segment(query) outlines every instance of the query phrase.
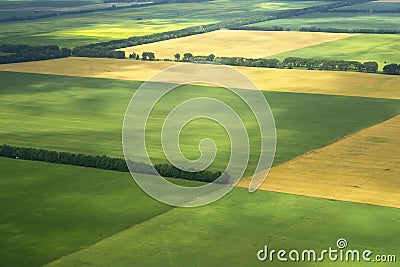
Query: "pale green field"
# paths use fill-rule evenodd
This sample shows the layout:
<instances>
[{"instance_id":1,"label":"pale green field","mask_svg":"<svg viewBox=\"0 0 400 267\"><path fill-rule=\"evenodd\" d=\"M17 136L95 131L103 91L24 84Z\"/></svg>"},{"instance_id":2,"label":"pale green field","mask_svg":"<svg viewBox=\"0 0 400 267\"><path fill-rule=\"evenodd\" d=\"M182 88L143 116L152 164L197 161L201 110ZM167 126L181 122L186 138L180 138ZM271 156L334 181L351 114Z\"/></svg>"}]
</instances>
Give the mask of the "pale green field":
<instances>
[{"instance_id":1,"label":"pale green field","mask_svg":"<svg viewBox=\"0 0 400 267\"><path fill-rule=\"evenodd\" d=\"M348 38L316 45L271 56L269 58L274 58L283 59L289 57L315 58L322 59L347 60L354 60L362 62L371 61L377 61L381 70L385 64L394 63L400 63L400 54L395 51L400 51L400 34L358 34Z\"/></svg>"},{"instance_id":2,"label":"pale green field","mask_svg":"<svg viewBox=\"0 0 400 267\"><path fill-rule=\"evenodd\" d=\"M269 21L248 25L250 27L267 27L278 26L295 31L303 27L313 27L328 28L351 29L388 29L386 30L397 29L400 24L400 15L395 13L391 14L387 14L345 13L334 13L315 13L289 18Z\"/></svg>"}]
</instances>

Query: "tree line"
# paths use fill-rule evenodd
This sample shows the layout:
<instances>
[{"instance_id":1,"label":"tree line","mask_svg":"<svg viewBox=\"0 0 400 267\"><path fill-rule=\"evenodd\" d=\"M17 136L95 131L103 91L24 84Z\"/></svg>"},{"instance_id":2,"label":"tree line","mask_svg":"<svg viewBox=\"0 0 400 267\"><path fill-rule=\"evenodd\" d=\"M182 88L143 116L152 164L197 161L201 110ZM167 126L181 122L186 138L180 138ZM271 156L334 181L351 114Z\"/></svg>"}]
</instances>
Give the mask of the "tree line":
<instances>
[{"instance_id":1,"label":"tree line","mask_svg":"<svg viewBox=\"0 0 400 267\"><path fill-rule=\"evenodd\" d=\"M358 33L381 34L396 34L400 33L400 30L394 29L364 29L354 28L350 29L340 28L331 28L333 27L325 28L324 28L312 26L310 27L302 27L297 31L302 32L317 32L340 33ZM240 26L242 27L236 27L231 29L234 30L243 30L264 31L291 31L290 27L284 28L280 26Z\"/></svg>"},{"instance_id":2,"label":"tree line","mask_svg":"<svg viewBox=\"0 0 400 267\"><path fill-rule=\"evenodd\" d=\"M396 9L372 9L374 8L369 9L365 8L367 9L336 9L326 10L322 12L337 13L400 13L400 8Z\"/></svg>"},{"instance_id":3,"label":"tree line","mask_svg":"<svg viewBox=\"0 0 400 267\"><path fill-rule=\"evenodd\" d=\"M4 144L0 146L0 156L3 157L46 162L87 167L125 172L129 172L129 168L135 171L133 172L153 175L157 174L154 169L161 175L165 177L181 178L195 181L212 182L221 176L229 180L229 174L218 172L213 172L205 170L197 172L192 172L179 169L172 165L168 164L156 164L153 169L150 165L140 162L136 162L128 160L127 162L122 158L114 158L103 155L94 155L78 154L67 152L60 152L42 149L22 147L19 147Z\"/></svg>"},{"instance_id":4,"label":"tree line","mask_svg":"<svg viewBox=\"0 0 400 267\"><path fill-rule=\"evenodd\" d=\"M229 21L215 23L204 25L194 26L182 29L153 34L142 36L136 36L128 38L96 43L83 46L75 47L73 50L73 56L94 57L109 57L109 53L105 52L108 50L113 50L122 48L167 40L177 38L210 32L223 29L231 29L250 24L272 20L297 16L329 9L341 7L371 1L369 0L348 0L346 1L342 1L298 9L276 11L272 12L266 12L264 15L250 16L246 18L241 18ZM100 52L95 50L100 50Z\"/></svg>"},{"instance_id":5,"label":"tree line","mask_svg":"<svg viewBox=\"0 0 400 267\"><path fill-rule=\"evenodd\" d=\"M175 61L184 62L221 64L226 65L252 67L275 68L284 68L291 69L296 68L314 70L350 71L361 72L376 73L378 70L378 63L370 61L362 63L358 61L335 60L329 59L315 59L311 58L289 57L281 61L277 59L271 59L259 58L257 59L241 57L217 57L213 54L206 56L196 56L191 53L184 53L183 56L177 52L174 56ZM153 56L152 60L156 60L153 52L144 52L141 60L147 60L144 55L150 54ZM134 53L130 55L130 58L139 59L137 55Z\"/></svg>"},{"instance_id":6,"label":"tree line","mask_svg":"<svg viewBox=\"0 0 400 267\"><path fill-rule=\"evenodd\" d=\"M0 45L0 52L7 54L0 56L0 64L20 62L34 61L59 58L67 57L71 56L71 49L65 48L61 48L56 45L39 46L23 45Z\"/></svg>"},{"instance_id":7,"label":"tree line","mask_svg":"<svg viewBox=\"0 0 400 267\"><path fill-rule=\"evenodd\" d=\"M313 27L303 27L298 30L301 32L319 32L340 33L359 33L380 34L396 34L400 33L400 30L396 29L363 29L355 28L351 29L329 28L323 28L317 27L311 26Z\"/></svg>"}]
</instances>

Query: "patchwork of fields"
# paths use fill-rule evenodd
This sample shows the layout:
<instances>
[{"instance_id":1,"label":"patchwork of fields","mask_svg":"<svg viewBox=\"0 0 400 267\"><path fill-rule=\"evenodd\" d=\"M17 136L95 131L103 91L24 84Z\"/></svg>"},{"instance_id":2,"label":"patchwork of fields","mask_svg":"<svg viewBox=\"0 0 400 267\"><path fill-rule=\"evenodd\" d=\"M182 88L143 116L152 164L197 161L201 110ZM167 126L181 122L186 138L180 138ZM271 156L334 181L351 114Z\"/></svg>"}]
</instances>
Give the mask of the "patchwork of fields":
<instances>
[{"instance_id":1,"label":"patchwork of fields","mask_svg":"<svg viewBox=\"0 0 400 267\"><path fill-rule=\"evenodd\" d=\"M126 9L115 11L88 13L83 16L78 14L38 20L33 23L29 21L3 23L0 32L0 44L9 43L26 43L38 45L53 44L68 47L73 47L98 42L162 32L180 29L188 27L235 19L239 17L246 17L252 15L261 15L269 11L276 10L277 4L280 9L297 8L321 4L322 1L296 1L294 5L292 1L275 1L270 4L262 0L254 0L249 4L243 5L241 0L217 0L207 2L157 5L138 9Z\"/></svg>"},{"instance_id":2,"label":"patchwork of fields","mask_svg":"<svg viewBox=\"0 0 400 267\"><path fill-rule=\"evenodd\" d=\"M371 250L373 259L377 255L400 256L400 158L400 75L382 75L382 65L399 62L399 34L343 34L296 31L302 27L310 27L354 29L397 29L400 24L398 13L387 10L400 8L397 1L373 1L319 13L314 13L248 25L252 27L280 26L291 31L254 31L221 29L213 32L132 47L123 48L128 53L155 52L156 57L172 59L176 53L185 54L269 58L299 57L321 59L376 61L379 65L378 73L244 67L232 67L247 76L261 89L271 108L275 121L277 136L276 156L270 173L257 192L248 193L249 177L244 179L227 195L216 202L198 208L176 208L157 201L145 193L128 173L65 165L0 157L0 266L262 266L366 266L365 262L321 261L282 262L277 260L260 263L256 253L267 245L269 250L313 249L319 252L330 247L336 250L338 238L346 238L350 250ZM180 64L205 67L210 65L158 61L67 57L69 58L0 65L0 144L39 148L76 153L122 157L121 136L125 112L131 98L142 83L166 68ZM273 11L302 8L334 2L291 0L265 1L216 0L203 2L162 4L155 6L62 16L38 20L1 23L0 44L55 44L71 48L96 42L164 32L193 26L266 14ZM243 121L250 140L250 155L245 177L255 169L262 140L257 123L248 105L226 89L197 82L181 86L164 96L153 108L145 127L147 152L153 163L167 163L161 132L169 112L184 101L202 97L212 98L227 104ZM222 125L210 119L194 118L180 130L179 147L186 158L194 160L200 157L199 143L206 138L213 139L218 150L209 170L222 171L230 160L231 144L230 137ZM97 0L48 1L26 0L0 2L0 18L49 12L55 10L76 10L98 5L109 5ZM167 179L181 186L193 187L205 184L176 178ZM192 70L175 74L183 78L202 70ZM374 263L373 266L398 266L396 262ZM174 82L173 74L160 84ZM245 154L247 147L244 141L239 152ZM133 174L152 180L152 175ZM207 73L217 79L219 73Z\"/></svg>"}]
</instances>

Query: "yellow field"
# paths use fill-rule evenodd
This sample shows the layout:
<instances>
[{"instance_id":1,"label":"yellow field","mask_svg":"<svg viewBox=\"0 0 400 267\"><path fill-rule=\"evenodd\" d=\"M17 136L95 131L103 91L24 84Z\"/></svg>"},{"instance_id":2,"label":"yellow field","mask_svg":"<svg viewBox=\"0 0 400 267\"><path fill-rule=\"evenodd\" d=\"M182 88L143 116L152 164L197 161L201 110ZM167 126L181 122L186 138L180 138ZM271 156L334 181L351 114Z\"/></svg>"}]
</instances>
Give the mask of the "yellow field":
<instances>
[{"instance_id":1,"label":"yellow field","mask_svg":"<svg viewBox=\"0 0 400 267\"><path fill-rule=\"evenodd\" d=\"M244 73L257 84L259 88L266 90L288 92L296 92L322 94L344 95L400 99L400 76L346 72L320 71L296 70L273 69L240 67L235 68ZM143 81L148 79L152 76L166 68L179 63L169 62L151 62L127 60L107 59L71 58L61 59L35 62L8 64L0 65L0 70L49 74L90 77L120 79L125 80L136 80Z\"/></svg>"},{"instance_id":2,"label":"yellow field","mask_svg":"<svg viewBox=\"0 0 400 267\"><path fill-rule=\"evenodd\" d=\"M272 169L269 175L261 187L262 190L267 190L333 199L379 205L400 208L400 114L390 120L361 131L326 147L317 150L278 166ZM240 186L247 186L249 179L240 182Z\"/></svg>"},{"instance_id":3,"label":"yellow field","mask_svg":"<svg viewBox=\"0 0 400 267\"><path fill-rule=\"evenodd\" d=\"M154 52L157 58L166 58L173 59L175 54L180 53L182 57L184 53L189 52L195 55L206 55L213 54L217 56L237 56L251 58L260 58L322 43L345 38L352 35L339 33L338 34L326 33L296 32L275 32L234 30L221 30L208 33L163 41L155 43L147 44L121 49L129 54L133 52L141 55L142 52Z\"/></svg>"}]
</instances>

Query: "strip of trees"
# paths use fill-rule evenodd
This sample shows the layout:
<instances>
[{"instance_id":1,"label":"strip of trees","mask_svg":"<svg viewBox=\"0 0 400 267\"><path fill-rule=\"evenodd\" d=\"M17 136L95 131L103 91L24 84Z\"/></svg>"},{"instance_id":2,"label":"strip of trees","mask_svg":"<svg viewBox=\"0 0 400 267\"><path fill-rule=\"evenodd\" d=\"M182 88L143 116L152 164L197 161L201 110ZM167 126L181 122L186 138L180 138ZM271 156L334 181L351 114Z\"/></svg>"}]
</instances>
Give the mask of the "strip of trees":
<instances>
[{"instance_id":1,"label":"strip of trees","mask_svg":"<svg viewBox=\"0 0 400 267\"><path fill-rule=\"evenodd\" d=\"M380 34L396 34L400 33L400 30L396 29L362 29L356 28L350 29L330 28L323 28L317 27L311 26L313 27L303 27L298 30L301 32L319 32L340 33L359 33Z\"/></svg>"},{"instance_id":2,"label":"strip of trees","mask_svg":"<svg viewBox=\"0 0 400 267\"><path fill-rule=\"evenodd\" d=\"M400 30L396 29L364 29L354 28L350 29L340 28L331 28L333 27L325 28L324 28L312 26L310 27L302 27L297 31L302 32L316 32L339 33L358 33L381 34L396 34L400 33ZM268 27L262 26L243 26L241 27L236 27L231 29L236 30L242 30L265 31L291 31L290 27L284 28L280 26L272 26Z\"/></svg>"},{"instance_id":3,"label":"strip of trees","mask_svg":"<svg viewBox=\"0 0 400 267\"><path fill-rule=\"evenodd\" d=\"M195 56L191 53L184 53L183 57L178 53L174 55L175 61L199 63L207 63L228 65L237 66L273 68L284 68L291 69L296 68L314 70L352 71L374 73L378 72L378 64L372 61L363 63L356 61L335 60L325 59L318 59L294 57L289 57L281 61L277 59L270 59L258 58L258 59L239 57L217 57L213 54L206 56Z\"/></svg>"},{"instance_id":4,"label":"strip of trees","mask_svg":"<svg viewBox=\"0 0 400 267\"><path fill-rule=\"evenodd\" d=\"M31 61L43 60L59 58L67 57L71 56L71 50L67 48L61 48L56 45L41 46L19 45L0 45L0 51L6 55L0 56L0 64Z\"/></svg>"},{"instance_id":5,"label":"strip of trees","mask_svg":"<svg viewBox=\"0 0 400 267\"><path fill-rule=\"evenodd\" d=\"M128 161L128 163L122 158L112 158L105 155L93 155L77 154L73 153L52 151L43 149L20 147L3 144L0 147L0 156L9 158L47 162L79 166L118 171L124 172L128 172L130 167L130 169L135 171L133 172L153 175L158 173L165 177L170 177L186 179L195 181L212 182L221 176L226 179L229 179L229 174L218 172L213 172L205 170L198 172L192 172L179 169L169 164L158 164L154 165L154 168L147 164L139 162Z\"/></svg>"}]
</instances>

